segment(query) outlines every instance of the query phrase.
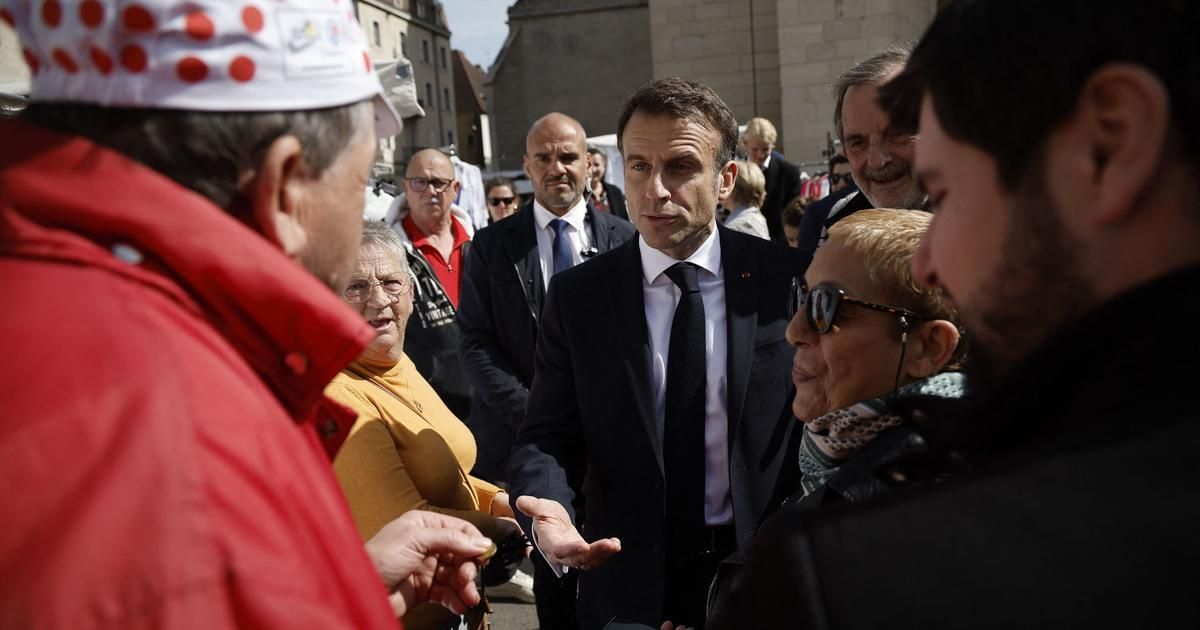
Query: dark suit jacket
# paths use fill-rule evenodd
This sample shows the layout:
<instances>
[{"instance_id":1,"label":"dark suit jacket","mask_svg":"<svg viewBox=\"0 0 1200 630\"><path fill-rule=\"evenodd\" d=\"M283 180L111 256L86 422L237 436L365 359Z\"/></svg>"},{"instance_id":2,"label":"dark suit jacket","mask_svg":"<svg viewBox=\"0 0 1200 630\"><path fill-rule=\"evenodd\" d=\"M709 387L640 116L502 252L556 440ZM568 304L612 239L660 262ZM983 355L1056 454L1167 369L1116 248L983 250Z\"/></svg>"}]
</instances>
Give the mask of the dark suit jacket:
<instances>
[{"instance_id":1,"label":"dark suit jacket","mask_svg":"<svg viewBox=\"0 0 1200 630\"><path fill-rule=\"evenodd\" d=\"M785 160L778 154L773 154L768 168L764 169L766 188L766 197L763 205L760 209L767 221L769 232L773 241L786 244L786 239L782 229L781 217L782 209L799 195L801 186L800 175L798 167Z\"/></svg>"},{"instance_id":2,"label":"dark suit jacket","mask_svg":"<svg viewBox=\"0 0 1200 630\"><path fill-rule=\"evenodd\" d=\"M623 246L553 278L545 308L527 419L514 443L510 468L511 496L529 495L556 500L570 512L587 540L613 536L621 539L623 550L600 567L580 574L578 612L582 629L599 628L615 617L657 627L661 622L665 575L664 536L664 471L652 383L651 354L645 317L642 267L636 238ZM728 323L727 401L729 421L730 477L736 534L739 546L747 543L769 509L796 483L793 435L791 367L793 352L785 340L787 294L794 268L794 250L719 227ZM581 493L587 514L575 515L571 504ZM517 518L528 532L531 520L520 514Z\"/></svg>"},{"instance_id":3,"label":"dark suit jacket","mask_svg":"<svg viewBox=\"0 0 1200 630\"><path fill-rule=\"evenodd\" d=\"M536 225L531 201L514 215L478 231L466 260L460 295L458 321L462 339L460 357L472 389L470 428L476 438L479 454L474 470L477 476L496 481L505 480L512 438L525 418L526 403L534 369L534 350L545 293L536 238ZM595 212L589 204L586 222L591 226L596 250L602 253L622 243L636 233L632 224L608 214Z\"/></svg>"},{"instance_id":4,"label":"dark suit jacket","mask_svg":"<svg viewBox=\"0 0 1200 630\"><path fill-rule=\"evenodd\" d=\"M605 182L603 186L605 190L605 195L608 202L611 213L616 216L628 220L628 215L625 197L620 188L613 184Z\"/></svg>"}]
</instances>

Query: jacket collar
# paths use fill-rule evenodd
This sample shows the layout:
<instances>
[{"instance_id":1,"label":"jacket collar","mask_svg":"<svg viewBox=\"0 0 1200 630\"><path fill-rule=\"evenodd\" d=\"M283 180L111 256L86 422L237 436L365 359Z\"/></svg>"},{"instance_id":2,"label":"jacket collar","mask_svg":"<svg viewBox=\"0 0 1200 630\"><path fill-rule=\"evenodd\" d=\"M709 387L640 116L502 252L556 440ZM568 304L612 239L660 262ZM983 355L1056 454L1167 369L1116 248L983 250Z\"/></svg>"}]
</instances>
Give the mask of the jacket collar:
<instances>
[{"instance_id":1,"label":"jacket collar","mask_svg":"<svg viewBox=\"0 0 1200 630\"><path fill-rule=\"evenodd\" d=\"M125 156L78 137L63 135L20 120L0 122L7 149L0 157L0 255L30 256L111 269L137 282L148 284L213 326L255 370L295 420L306 419L321 400L324 387L338 371L358 355L373 336L373 331L324 284L256 233L207 200Z\"/></svg>"}]
</instances>

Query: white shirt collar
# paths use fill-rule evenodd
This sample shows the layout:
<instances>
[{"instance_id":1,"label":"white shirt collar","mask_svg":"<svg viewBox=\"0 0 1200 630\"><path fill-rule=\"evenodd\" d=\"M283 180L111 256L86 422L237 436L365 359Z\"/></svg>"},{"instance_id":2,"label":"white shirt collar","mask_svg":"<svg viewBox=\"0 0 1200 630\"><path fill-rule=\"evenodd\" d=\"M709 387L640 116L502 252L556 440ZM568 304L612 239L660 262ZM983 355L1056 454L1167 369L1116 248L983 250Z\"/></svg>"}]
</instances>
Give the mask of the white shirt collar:
<instances>
[{"instance_id":1,"label":"white shirt collar","mask_svg":"<svg viewBox=\"0 0 1200 630\"><path fill-rule=\"evenodd\" d=\"M569 210L563 216L559 217L535 200L533 206L534 210L535 220L539 229L545 230L552 220L560 218L580 232L584 231L587 206L587 201L586 196L581 196L579 201Z\"/></svg>"},{"instance_id":2,"label":"white shirt collar","mask_svg":"<svg viewBox=\"0 0 1200 630\"><path fill-rule=\"evenodd\" d=\"M768 154L760 168L765 171L769 166L772 158L772 154Z\"/></svg>"},{"instance_id":3,"label":"white shirt collar","mask_svg":"<svg viewBox=\"0 0 1200 630\"><path fill-rule=\"evenodd\" d=\"M721 250L717 227L713 225L713 230L705 241L684 262L690 262L707 271L716 277L720 277L721 271ZM639 235L639 247L644 277L647 283L653 284L667 269L680 261L659 250L650 247L641 235Z\"/></svg>"}]
</instances>

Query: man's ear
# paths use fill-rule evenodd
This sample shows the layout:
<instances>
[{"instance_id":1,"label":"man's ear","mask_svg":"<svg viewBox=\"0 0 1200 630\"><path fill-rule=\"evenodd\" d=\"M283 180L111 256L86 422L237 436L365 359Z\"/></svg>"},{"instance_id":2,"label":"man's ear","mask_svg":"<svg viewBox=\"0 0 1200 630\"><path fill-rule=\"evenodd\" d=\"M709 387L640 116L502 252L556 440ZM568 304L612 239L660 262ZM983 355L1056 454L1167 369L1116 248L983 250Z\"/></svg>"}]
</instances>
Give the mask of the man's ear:
<instances>
[{"instance_id":1,"label":"man's ear","mask_svg":"<svg viewBox=\"0 0 1200 630\"><path fill-rule=\"evenodd\" d=\"M933 320L919 323L909 331L908 346L905 358L905 374L915 380L927 378L941 371L953 355L959 341L960 335L954 324L946 320Z\"/></svg>"},{"instance_id":2,"label":"man's ear","mask_svg":"<svg viewBox=\"0 0 1200 630\"><path fill-rule=\"evenodd\" d=\"M261 234L292 258L305 248L307 234L297 215L309 182L308 171L301 157L301 142L293 135L284 135L272 142L265 152L256 171L242 187L251 203L251 214L254 226Z\"/></svg>"},{"instance_id":3,"label":"man's ear","mask_svg":"<svg viewBox=\"0 0 1200 630\"><path fill-rule=\"evenodd\" d=\"M733 161L728 161L722 169L719 175L718 181L717 198L720 199L725 198L733 189L736 181L738 170L737 164Z\"/></svg>"},{"instance_id":4,"label":"man's ear","mask_svg":"<svg viewBox=\"0 0 1200 630\"><path fill-rule=\"evenodd\" d=\"M1085 204L1088 221L1094 226L1122 221L1138 208L1141 199L1155 183L1163 166L1164 149L1170 126L1170 102L1166 87L1158 77L1139 66L1124 63L1106 65L1092 74L1081 90L1075 112L1060 134L1052 135L1052 142L1065 142L1074 155L1067 158L1065 171L1051 172L1051 177L1064 185L1065 195Z\"/></svg>"}]
</instances>

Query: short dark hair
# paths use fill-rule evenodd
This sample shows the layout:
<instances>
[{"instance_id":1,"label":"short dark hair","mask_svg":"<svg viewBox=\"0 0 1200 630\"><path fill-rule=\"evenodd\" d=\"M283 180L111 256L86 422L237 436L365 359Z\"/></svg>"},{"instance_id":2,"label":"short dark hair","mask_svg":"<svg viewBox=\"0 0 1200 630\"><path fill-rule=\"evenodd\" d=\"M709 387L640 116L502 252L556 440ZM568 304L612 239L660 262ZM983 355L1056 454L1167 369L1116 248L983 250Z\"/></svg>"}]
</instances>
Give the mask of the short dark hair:
<instances>
[{"instance_id":1,"label":"short dark hair","mask_svg":"<svg viewBox=\"0 0 1200 630\"><path fill-rule=\"evenodd\" d=\"M829 161L828 168L829 173L833 173L835 166L839 164L849 164L849 160L842 154L839 153L832 156Z\"/></svg>"},{"instance_id":2,"label":"short dark hair","mask_svg":"<svg viewBox=\"0 0 1200 630\"><path fill-rule=\"evenodd\" d=\"M1019 187L1044 152L1046 138L1075 111L1083 85L1097 69L1108 63L1130 63L1142 66L1163 81L1170 96L1170 112L1176 133L1172 134L1186 160L1195 166L1200 152L1200 52L1195 39L1200 20L1200 2L1180 0L1141 0L1123 10L1107 6L1102 10L1090 0L1006 0L1002 2L955 0L941 10L915 50L905 70L880 90L880 101L894 125L907 131L916 130L922 98L928 93L940 125L949 136L981 149L996 161L1001 182L1011 191Z\"/></svg>"},{"instance_id":3,"label":"short dark hair","mask_svg":"<svg viewBox=\"0 0 1200 630\"><path fill-rule=\"evenodd\" d=\"M834 112L834 125L838 139L845 141L842 117L842 111L845 95L851 87L862 84L880 84L906 65L911 55L911 47L897 44L890 46L843 72L834 83L833 90L836 97Z\"/></svg>"},{"instance_id":4,"label":"short dark hair","mask_svg":"<svg viewBox=\"0 0 1200 630\"><path fill-rule=\"evenodd\" d=\"M504 186L509 187L513 194L517 194L513 180L507 177L501 176L494 176L486 181L484 184L485 195L490 192L494 188Z\"/></svg>"},{"instance_id":5,"label":"short dark hair","mask_svg":"<svg viewBox=\"0 0 1200 630\"><path fill-rule=\"evenodd\" d=\"M623 152L623 132L632 115L638 111L651 115L663 115L691 120L717 132L720 142L714 157L717 171L733 159L739 144L737 121L729 107L711 88L704 84L675 77L655 80L644 85L626 99L617 127L618 149Z\"/></svg>"},{"instance_id":6,"label":"short dark hair","mask_svg":"<svg viewBox=\"0 0 1200 630\"><path fill-rule=\"evenodd\" d=\"M97 105L33 103L22 113L22 117L57 131L82 136L136 160L185 187L207 198L219 207L245 220L237 203L239 182L244 174L257 168L266 150L276 139L289 134L297 137L302 144L304 162L314 176L320 176L361 133L371 132L371 105L367 100L347 105L320 109L284 112L220 112L101 107Z\"/></svg>"}]
</instances>

